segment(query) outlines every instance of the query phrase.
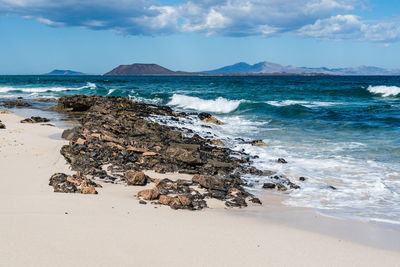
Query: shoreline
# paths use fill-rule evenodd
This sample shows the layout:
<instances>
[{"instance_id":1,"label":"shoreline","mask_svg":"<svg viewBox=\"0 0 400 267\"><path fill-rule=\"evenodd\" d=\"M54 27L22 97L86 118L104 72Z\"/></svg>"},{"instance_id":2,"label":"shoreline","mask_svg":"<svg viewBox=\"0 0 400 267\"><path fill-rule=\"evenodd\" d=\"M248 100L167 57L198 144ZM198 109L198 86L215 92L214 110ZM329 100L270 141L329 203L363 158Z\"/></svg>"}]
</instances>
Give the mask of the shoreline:
<instances>
[{"instance_id":1,"label":"shoreline","mask_svg":"<svg viewBox=\"0 0 400 267\"><path fill-rule=\"evenodd\" d=\"M1 114L0 119L9 127L1 133L0 168L7 179L0 179L0 238L0 264L9 265L35 265L48 266L52 265L105 266L112 264L116 266L172 264L181 266L190 264L194 266L237 266L249 263L254 266L277 265L318 266L322 264L346 266L375 266L381 264L384 258L386 266L396 266L400 258L400 253L383 249L374 248L342 239L334 235L329 235L298 228L278 220L274 221L272 209L276 209L275 214L282 213L282 207L233 209L228 210L215 208L199 211L173 210L165 206L140 205L135 199L133 194L142 188L103 183L99 195L87 195L54 193L48 183L49 175L62 170L70 173L69 168L58 149L67 142L50 136L61 136L62 129L56 127L20 124L21 117L11 114ZM250 213L259 209L267 209L269 218L260 220ZM296 224L302 221L294 213L288 221L297 220Z\"/></svg>"}]
</instances>

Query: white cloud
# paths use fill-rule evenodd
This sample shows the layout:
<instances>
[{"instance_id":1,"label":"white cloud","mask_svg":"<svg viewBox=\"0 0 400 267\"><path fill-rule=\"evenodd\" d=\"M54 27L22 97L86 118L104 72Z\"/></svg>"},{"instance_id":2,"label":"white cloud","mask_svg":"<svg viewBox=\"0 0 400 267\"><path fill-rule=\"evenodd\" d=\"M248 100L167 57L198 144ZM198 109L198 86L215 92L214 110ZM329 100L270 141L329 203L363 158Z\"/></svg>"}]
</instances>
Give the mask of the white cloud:
<instances>
[{"instance_id":1,"label":"white cloud","mask_svg":"<svg viewBox=\"0 0 400 267\"><path fill-rule=\"evenodd\" d=\"M379 42L385 43L394 42L400 40L400 22L395 20L379 22L375 24L369 24L361 21L360 16L351 15L337 15L329 18L317 20L314 24L304 26L297 31L298 35L305 37L309 37L330 40L344 40L348 39L355 40Z\"/></svg>"},{"instance_id":2,"label":"white cloud","mask_svg":"<svg viewBox=\"0 0 400 267\"><path fill-rule=\"evenodd\" d=\"M374 23L367 23L360 17L350 13L364 0L195 0L186 0L174 5L166 5L156 0L57 0L0 0L0 14L12 14L31 18L52 26L78 26L95 29L111 30L122 34L141 35L153 35L194 32L209 35L240 36L262 36L267 37L282 34L294 34L299 36L323 39L347 39L389 43L399 41L399 21L378 21Z\"/></svg>"}]
</instances>

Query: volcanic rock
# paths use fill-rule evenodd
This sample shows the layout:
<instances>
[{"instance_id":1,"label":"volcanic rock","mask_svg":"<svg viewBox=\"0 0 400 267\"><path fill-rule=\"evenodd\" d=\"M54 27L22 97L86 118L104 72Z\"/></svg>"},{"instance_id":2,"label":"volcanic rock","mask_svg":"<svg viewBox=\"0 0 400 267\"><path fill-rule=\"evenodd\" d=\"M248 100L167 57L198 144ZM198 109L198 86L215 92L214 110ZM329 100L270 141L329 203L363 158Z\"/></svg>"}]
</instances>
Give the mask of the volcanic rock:
<instances>
[{"instance_id":1,"label":"volcanic rock","mask_svg":"<svg viewBox=\"0 0 400 267\"><path fill-rule=\"evenodd\" d=\"M276 188L276 184L272 183L264 183L263 186L264 189L275 189Z\"/></svg>"},{"instance_id":2,"label":"volcanic rock","mask_svg":"<svg viewBox=\"0 0 400 267\"><path fill-rule=\"evenodd\" d=\"M130 185L138 185L142 186L147 184L147 182L148 176L143 173L145 172L140 171L130 170L125 173L125 178L129 186Z\"/></svg>"},{"instance_id":3,"label":"volcanic rock","mask_svg":"<svg viewBox=\"0 0 400 267\"><path fill-rule=\"evenodd\" d=\"M88 179L84 178L80 176L69 176L63 173L57 173L51 176L49 185L54 187L54 192L72 193L93 194L97 194L95 188L100 186Z\"/></svg>"},{"instance_id":4,"label":"volcanic rock","mask_svg":"<svg viewBox=\"0 0 400 267\"><path fill-rule=\"evenodd\" d=\"M159 191L155 188L156 189L149 189L143 190L138 192L138 198L143 198L145 200L154 200L158 199L159 195L160 195Z\"/></svg>"},{"instance_id":5,"label":"volcanic rock","mask_svg":"<svg viewBox=\"0 0 400 267\"><path fill-rule=\"evenodd\" d=\"M283 158L278 158L277 162L280 163L285 164L288 162Z\"/></svg>"},{"instance_id":6,"label":"volcanic rock","mask_svg":"<svg viewBox=\"0 0 400 267\"><path fill-rule=\"evenodd\" d=\"M209 123L213 123L219 125L223 125L223 122L220 121L211 115L212 114L206 113L201 113L199 114L198 115L199 119L204 122Z\"/></svg>"},{"instance_id":7,"label":"volcanic rock","mask_svg":"<svg viewBox=\"0 0 400 267\"><path fill-rule=\"evenodd\" d=\"M250 143L254 146L267 146L267 144L261 140L255 140Z\"/></svg>"},{"instance_id":8,"label":"volcanic rock","mask_svg":"<svg viewBox=\"0 0 400 267\"><path fill-rule=\"evenodd\" d=\"M17 107L18 108L31 107L32 105L23 101L19 99L17 100L12 100L6 101L1 105L0 106L3 106L7 108L13 108Z\"/></svg>"},{"instance_id":9,"label":"volcanic rock","mask_svg":"<svg viewBox=\"0 0 400 267\"><path fill-rule=\"evenodd\" d=\"M27 118L23 120L21 120L21 123L45 123L50 121L49 119L40 117L32 116L31 118Z\"/></svg>"}]
</instances>

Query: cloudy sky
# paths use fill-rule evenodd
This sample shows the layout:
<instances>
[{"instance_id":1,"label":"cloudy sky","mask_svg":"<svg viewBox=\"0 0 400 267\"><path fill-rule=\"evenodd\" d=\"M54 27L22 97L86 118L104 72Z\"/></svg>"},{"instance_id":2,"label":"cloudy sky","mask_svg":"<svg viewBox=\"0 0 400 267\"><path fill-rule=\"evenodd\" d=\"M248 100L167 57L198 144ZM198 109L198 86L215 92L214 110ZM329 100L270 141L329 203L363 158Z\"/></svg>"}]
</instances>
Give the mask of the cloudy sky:
<instances>
[{"instance_id":1,"label":"cloudy sky","mask_svg":"<svg viewBox=\"0 0 400 267\"><path fill-rule=\"evenodd\" d=\"M314 67L324 66L333 67L372 65L389 68L400 68L400 3L395 0L196 0L62 0L0 0L0 74L30 74L47 72L55 68L76 70L94 74L103 73L119 64L142 63L157 63L175 70L197 71L211 69L242 61L253 63L261 61L270 61L287 65Z\"/></svg>"}]
</instances>

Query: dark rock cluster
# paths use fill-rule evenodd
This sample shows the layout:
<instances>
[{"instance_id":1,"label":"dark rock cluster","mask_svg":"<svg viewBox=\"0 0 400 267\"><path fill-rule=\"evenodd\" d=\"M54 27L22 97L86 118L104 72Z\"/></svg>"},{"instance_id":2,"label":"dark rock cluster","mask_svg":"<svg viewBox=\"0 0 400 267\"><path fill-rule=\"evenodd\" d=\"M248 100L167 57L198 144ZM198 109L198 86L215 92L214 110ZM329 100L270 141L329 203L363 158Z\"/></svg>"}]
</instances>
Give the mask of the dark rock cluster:
<instances>
[{"instance_id":1,"label":"dark rock cluster","mask_svg":"<svg viewBox=\"0 0 400 267\"><path fill-rule=\"evenodd\" d=\"M6 127L1 121L0 119L0 129L5 129Z\"/></svg>"},{"instance_id":2,"label":"dark rock cluster","mask_svg":"<svg viewBox=\"0 0 400 267\"><path fill-rule=\"evenodd\" d=\"M49 119L35 116L30 117L32 118L28 118L21 120L21 123L45 123L50 121Z\"/></svg>"},{"instance_id":3,"label":"dark rock cluster","mask_svg":"<svg viewBox=\"0 0 400 267\"><path fill-rule=\"evenodd\" d=\"M150 116L166 116L176 121L189 115L175 112L169 107L138 103L122 97L110 97L75 95L71 97L61 97L53 110L70 114L79 114L80 126L64 131L63 138L69 140L69 144L62 147L61 152L73 169L85 177L90 177L112 183L121 182L131 185L144 185L149 182L154 183L154 188L140 192L138 198L163 204L175 209L183 208L188 209L203 209L206 205L204 198L215 198L224 201L227 207L245 207L248 201L259 203L261 202L243 189L244 183L240 177L245 174L262 174L262 172L249 165L249 156L217 145L221 145L219 141L211 142L194 133L191 137L185 136L180 130L149 120ZM193 174L193 181L152 180L140 173L144 170L153 170L159 173L174 172ZM202 113L198 116L204 121L211 123L222 123L209 114Z\"/></svg>"},{"instance_id":4,"label":"dark rock cluster","mask_svg":"<svg viewBox=\"0 0 400 267\"><path fill-rule=\"evenodd\" d=\"M53 187L55 192L72 193L93 194L97 194L95 187L102 187L91 180L81 176L82 175L76 175L70 176L63 173L57 173L51 176L49 185Z\"/></svg>"},{"instance_id":5,"label":"dark rock cluster","mask_svg":"<svg viewBox=\"0 0 400 267\"><path fill-rule=\"evenodd\" d=\"M32 105L21 100L22 99L16 99L18 100L14 100L4 101L0 106L3 106L7 108L22 108L31 107Z\"/></svg>"}]
</instances>

